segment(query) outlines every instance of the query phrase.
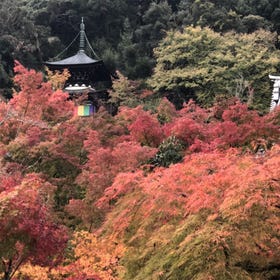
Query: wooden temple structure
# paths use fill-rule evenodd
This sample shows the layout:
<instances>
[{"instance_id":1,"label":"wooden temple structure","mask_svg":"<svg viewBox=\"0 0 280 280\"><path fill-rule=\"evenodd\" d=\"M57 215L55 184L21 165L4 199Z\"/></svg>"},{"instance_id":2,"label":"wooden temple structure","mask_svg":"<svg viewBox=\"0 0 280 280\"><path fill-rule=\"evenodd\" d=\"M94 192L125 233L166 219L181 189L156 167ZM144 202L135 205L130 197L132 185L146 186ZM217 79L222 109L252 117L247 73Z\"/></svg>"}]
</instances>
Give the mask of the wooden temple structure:
<instances>
[{"instance_id":1,"label":"wooden temple structure","mask_svg":"<svg viewBox=\"0 0 280 280\"><path fill-rule=\"evenodd\" d=\"M85 32L85 25L82 17L82 20L80 26L80 31L76 38L79 36L79 47L78 52L74 55L61 60L52 61L48 61L44 63L52 72L61 71L68 69L70 76L66 82L64 90L69 93L70 97L76 101L82 95L88 95L81 104L77 104L76 108L78 116L89 116L93 114L108 97L107 89L111 86L112 81L110 72L106 68L103 61L101 59L89 57L86 53L86 42L94 54Z\"/></svg>"}]
</instances>

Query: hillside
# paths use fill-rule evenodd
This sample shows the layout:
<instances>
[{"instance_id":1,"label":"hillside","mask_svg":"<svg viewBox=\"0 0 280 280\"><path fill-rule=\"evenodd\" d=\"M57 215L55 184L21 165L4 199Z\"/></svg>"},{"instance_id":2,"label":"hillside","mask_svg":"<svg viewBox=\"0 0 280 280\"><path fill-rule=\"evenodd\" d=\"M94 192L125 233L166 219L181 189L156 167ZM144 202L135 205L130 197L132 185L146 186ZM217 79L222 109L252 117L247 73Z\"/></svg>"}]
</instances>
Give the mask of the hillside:
<instances>
[{"instance_id":1,"label":"hillside","mask_svg":"<svg viewBox=\"0 0 280 280\"><path fill-rule=\"evenodd\" d=\"M269 113L273 85L268 75L280 75L280 1L272 0L156 0L1 0L0 10L0 280L280 280L280 106ZM72 95L63 90L71 72L53 73L43 66L45 61L62 59L76 53L79 33L82 46L85 38L90 44L79 49L102 64L112 75L112 86L99 88L100 79L84 79L89 74L96 78L101 68L76 69L80 85L92 86L90 94ZM78 32L83 17L87 37ZM79 109L88 109L88 117L76 116Z\"/></svg>"},{"instance_id":2,"label":"hillside","mask_svg":"<svg viewBox=\"0 0 280 280\"><path fill-rule=\"evenodd\" d=\"M145 0L130 1L126 0L114 0L98 1L86 0L82 1L74 0L3 0L0 9L0 93L10 97L11 93L14 59L18 60L27 67L42 70L42 61L48 61L62 52L72 41L78 33L81 17L84 17L88 38L96 54L103 59L110 71L120 70L123 74L131 79L146 79L150 77L156 64L153 50L169 31L180 31L186 27L208 27L219 34L234 32L238 34L250 34L261 29L271 33L271 36L279 35L279 18L280 7L279 1L255 0L224 1L212 0L163 0L159 1ZM75 43L63 54L66 58L78 49ZM279 49L279 43L277 39L273 42L274 48ZM240 72L238 78L245 74ZM276 57L272 52L270 57ZM279 73L279 67L274 71ZM232 80L238 77L230 76Z\"/></svg>"},{"instance_id":3,"label":"hillside","mask_svg":"<svg viewBox=\"0 0 280 280\"><path fill-rule=\"evenodd\" d=\"M280 161L279 130L280 110L261 116L236 99L222 99L211 108L203 109L191 101L178 110L164 97L153 112L139 106L132 108L121 106L115 117L101 109L93 117L81 118L73 116L73 104L61 90L53 91L50 82L43 82L41 74L17 64L15 80L19 89L8 103L0 102L1 125L0 130L1 143L0 206L0 253L2 260L0 267L1 279L105 279L255 279L275 280L280 278L279 224L280 186L279 167ZM148 104L152 94L141 93L142 102Z\"/></svg>"}]
</instances>

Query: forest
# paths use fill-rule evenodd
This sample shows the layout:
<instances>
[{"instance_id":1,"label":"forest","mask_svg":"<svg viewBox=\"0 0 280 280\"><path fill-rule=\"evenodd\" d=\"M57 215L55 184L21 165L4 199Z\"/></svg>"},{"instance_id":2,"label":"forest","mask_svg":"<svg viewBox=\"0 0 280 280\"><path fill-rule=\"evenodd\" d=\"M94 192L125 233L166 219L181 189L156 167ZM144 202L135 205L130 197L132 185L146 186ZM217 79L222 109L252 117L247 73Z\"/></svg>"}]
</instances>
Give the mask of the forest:
<instances>
[{"instance_id":1,"label":"forest","mask_svg":"<svg viewBox=\"0 0 280 280\"><path fill-rule=\"evenodd\" d=\"M280 24L280 1L264 0L172 0L168 1L121 0L2 0L0 8L0 245L0 280L245 280L280 280L280 106L269 113L272 87L268 74L280 74L280 47L279 42ZM108 92L108 104L118 109L113 115L103 106L91 117L80 117L74 114L75 103L60 85L67 80L67 73L51 75L44 70L43 62L54 57L67 47L79 31L80 17L84 17L87 35L95 51L112 73L118 73ZM63 55L69 55L77 50L73 45Z\"/></svg>"}]
</instances>

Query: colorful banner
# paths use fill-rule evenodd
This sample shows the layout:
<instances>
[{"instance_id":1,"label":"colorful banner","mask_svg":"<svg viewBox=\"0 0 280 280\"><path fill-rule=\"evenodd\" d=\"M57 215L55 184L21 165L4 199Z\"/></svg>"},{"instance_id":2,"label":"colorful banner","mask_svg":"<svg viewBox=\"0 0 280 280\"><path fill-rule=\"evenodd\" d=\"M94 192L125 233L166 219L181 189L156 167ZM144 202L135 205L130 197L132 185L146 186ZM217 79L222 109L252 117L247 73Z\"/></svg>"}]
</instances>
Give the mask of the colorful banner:
<instances>
[{"instance_id":1,"label":"colorful banner","mask_svg":"<svg viewBox=\"0 0 280 280\"><path fill-rule=\"evenodd\" d=\"M75 115L80 116L89 116L93 115L94 111L94 109L93 105L89 104L85 105L82 105L76 106Z\"/></svg>"}]
</instances>

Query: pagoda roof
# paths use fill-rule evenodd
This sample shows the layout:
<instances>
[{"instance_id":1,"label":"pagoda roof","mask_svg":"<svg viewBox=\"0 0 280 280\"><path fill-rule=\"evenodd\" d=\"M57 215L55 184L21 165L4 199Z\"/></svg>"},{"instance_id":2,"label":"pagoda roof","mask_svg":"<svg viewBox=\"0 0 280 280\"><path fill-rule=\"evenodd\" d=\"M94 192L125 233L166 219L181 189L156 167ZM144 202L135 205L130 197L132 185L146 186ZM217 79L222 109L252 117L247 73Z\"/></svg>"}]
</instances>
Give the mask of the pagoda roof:
<instances>
[{"instance_id":1,"label":"pagoda roof","mask_svg":"<svg viewBox=\"0 0 280 280\"><path fill-rule=\"evenodd\" d=\"M85 53L83 50L79 50L76 55L60 60L51 62L52 61L49 61L45 62L45 65L50 66L71 66L90 65L98 63L102 63L102 60L97 60L93 59L87 55Z\"/></svg>"},{"instance_id":2,"label":"pagoda roof","mask_svg":"<svg viewBox=\"0 0 280 280\"><path fill-rule=\"evenodd\" d=\"M105 66L103 60L98 58L94 59L87 55L85 51L85 43L87 42L93 54L97 57L92 48L87 38L85 31L85 26L82 18L80 26L80 31L79 33L69 46L66 47L57 57L64 53L72 44L77 38L80 34L80 41L79 48L78 52L74 55L61 60L53 61L47 61L43 63L52 71L59 70L59 71L65 68L69 70L71 76L67 81L67 85L74 84L82 85L81 84L93 85L98 82L103 81L111 81L111 75Z\"/></svg>"}]
</instances>

